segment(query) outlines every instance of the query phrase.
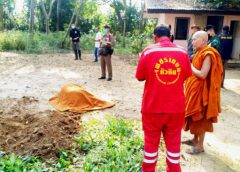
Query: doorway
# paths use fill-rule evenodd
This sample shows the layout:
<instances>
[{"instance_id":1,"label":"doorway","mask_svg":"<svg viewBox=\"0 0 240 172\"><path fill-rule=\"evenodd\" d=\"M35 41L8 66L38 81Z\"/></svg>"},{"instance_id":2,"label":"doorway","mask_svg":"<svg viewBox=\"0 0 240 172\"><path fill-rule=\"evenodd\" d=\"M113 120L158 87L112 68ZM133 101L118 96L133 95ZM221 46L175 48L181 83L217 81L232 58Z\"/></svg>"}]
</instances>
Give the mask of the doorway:
<instances>
[{"instance_id":1,"label":"doorway","mask_svg":"<svg viewBox=\"0 0 240 172\"><path fill-rule=\"evenodd\" d=\"M240 60L240 48L239 50L240 44L240 21L231 21L230 26L230 33L233 37L233 46L232 55L232 59L236 60Z\"/></svg>"},{"instance_id":2,"label":"doorway","mask_svg":"<svg viewBox=\"0 0 240 172\"><path fill-rule=\"evenodd\" d=\"M224 16L208 16L207 19L207 25L213 25L215 27L216 33L216 34L220 34L222 29L223 25Z\"/></svg>"}]
</instances>

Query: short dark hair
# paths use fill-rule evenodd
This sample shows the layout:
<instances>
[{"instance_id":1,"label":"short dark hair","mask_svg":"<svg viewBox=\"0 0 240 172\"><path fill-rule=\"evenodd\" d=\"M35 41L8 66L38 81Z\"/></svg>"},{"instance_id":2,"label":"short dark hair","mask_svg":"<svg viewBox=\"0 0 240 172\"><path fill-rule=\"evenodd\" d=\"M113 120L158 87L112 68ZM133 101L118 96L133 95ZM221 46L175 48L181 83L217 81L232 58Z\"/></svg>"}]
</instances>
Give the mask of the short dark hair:
<instances>
[{"instance_id":1,"label":"short dark hair","mask_svg":"<svg viewBox=\"0 0 240 172\"><path fill-rule=\"evenodd\" d=\"M215 33L216 31L214 25L207 25L204 30L207 31L213 29Z\"/></svg>"},{"instance_id":2,"label":"short dark hair","mask_svg":"<svg viewBox=\"0 0 240 172\"><path fill-rule=\"evenodd\" d=\"M168 27L161 25L162 26L157 26L154 30L154 32L153 32L155 36L160 37L165 36L170 37L170 31L169 27Z\"/></svg>"},{"instance_id":3,"label":"short dark hair","mask_svg":"<svg viewBox=\"0 0 240 172\"><path fill-rule=\"evenodd\" d=\"M229 33L230 29L231 28L227 25L225 25L222 30L226 32L227 33Z\"/></svg>"}]
</instances>

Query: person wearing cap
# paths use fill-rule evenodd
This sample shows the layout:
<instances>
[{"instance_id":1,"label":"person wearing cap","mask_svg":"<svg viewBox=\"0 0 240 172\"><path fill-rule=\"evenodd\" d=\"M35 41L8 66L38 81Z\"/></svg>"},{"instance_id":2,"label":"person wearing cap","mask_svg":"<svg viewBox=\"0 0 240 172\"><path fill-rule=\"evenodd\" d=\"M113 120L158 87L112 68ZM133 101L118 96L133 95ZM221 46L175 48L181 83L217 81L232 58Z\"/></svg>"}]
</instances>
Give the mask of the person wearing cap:
<instances>
[{"instance_id":1,"label":"person wearing cap","mask_svg":"<svg viewBox=\"0 0 240 172\"><path fill-rule=\"evenodd\" d=\"M192 33L188 40L188 46L187 47L189 58L192 59L194 52L192 42L192 38L194 33L201 30L200 26L196 25L192 25L194 26L191 26Z\"/></svg>"},{"instance_id":2,"label":"person wearing cap","mask_svg":"<svg viewBox=\"0 0 240 172\"><path fill-rule=\"evenodd\" d=\"M72 42L72 46L75 54L75 60L78 60L78 57L80 61L81 59L81 54L80 43L80 39L81 35L80 31L76 28L75 24L73 24L71 25L70 36L70 41Z\"/></svg>"},{"instance_id":3,"label":"person wearing cap","mask_svg":"<svg viewBox=\"0 0 240 172\"><path fill-rule=\"evenodd\" d=\"M101 32L100 31L98 27L97 26L96 31L97 33L95 37L95 44L94 55L95 57L94 62L98 62L98 51L100 46L100 42L102 38Z\"/></svg>"},{"instance_id":4,"label":"person wearing cap","mask_svg":"<svg viewBox=\"0 0 240 172\"><path fill-rule=\"evenodd\" d=\"M105 24L103 31L103 35L101 40L100 43L99 55L101 56L101 70L102 74L100 78L97 79L106 79L106 68L107 66L108 76L107 81L111 81L112 79L112 69L111 56L113 52L113 48L115 41L112 34L110 32L110 26L106 25Z\"/></svg>"},{"instance_id":5,"label":"person wearing cap","mask_svg":"<svg viewBox=\"0 0 240 172\"><path fill-rule=\"evenodd\" d=\"M222 30L222 34L220 36L221 49L220 53L222 58L223 68L223 78L221 86L223 89L224 87L225 72L226 64L227 66L227 62L231 57L231 56L233 45L233 38L231 34L229 33L230 29L229 26L225 25Z\"/></svg>"},{"instance_id":6,"label":"person wearing cap","mask_svg":"<svg viewBox=\"0 0 240 172\"><path fill-rule=\"evenodd\" d=\"M136 75L137 80L141 81L145 81L144 91L142 101L142 106L141 110L142 114L142 123L144 135L144 155L142 165L142 172L154 172L155 170L158 158L158 151L161 135L162 133L166 146L166 154L167 172L181 172L180 161L181 130L184 122L185 107L184 84L185 80L192 74L190 61L186 50L171 42L170 35L170 29L166 26L161 25L156 27L153 32L154 36L154 44L147 47L143 50L137 66Z\"/></svg>"},{"instance_id":7,"label":"person wearing cap","mask_svg":"<svg viewBox=\"0 0 240 172\"><path fill-rule=\"evenodd\" d=\"M208 45L214 48L220 53L221 48L220 45L220 39L218 35L216 33L215 27L212 25L207 25L205 28L205 30L208 34L209 38Z\"/></svg>"}]
</instances>

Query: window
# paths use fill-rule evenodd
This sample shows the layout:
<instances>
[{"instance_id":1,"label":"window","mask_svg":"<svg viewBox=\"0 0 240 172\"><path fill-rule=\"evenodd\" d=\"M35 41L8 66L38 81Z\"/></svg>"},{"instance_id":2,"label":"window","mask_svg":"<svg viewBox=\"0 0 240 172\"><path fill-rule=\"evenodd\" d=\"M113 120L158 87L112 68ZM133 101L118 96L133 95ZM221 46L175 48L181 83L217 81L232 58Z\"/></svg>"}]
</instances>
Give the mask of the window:
<instances>
[{"instance_id":1,"label":"window","mask_svg":"<svg viewBox=\"0 0 240 172\"><path fill-rule=\"evenodd\" d=\"M175 39L178 40L186 40L188 35L189 22L189 18L183 18L177 17L176 20L175 35Z\"/></svg>"}]
</instances>

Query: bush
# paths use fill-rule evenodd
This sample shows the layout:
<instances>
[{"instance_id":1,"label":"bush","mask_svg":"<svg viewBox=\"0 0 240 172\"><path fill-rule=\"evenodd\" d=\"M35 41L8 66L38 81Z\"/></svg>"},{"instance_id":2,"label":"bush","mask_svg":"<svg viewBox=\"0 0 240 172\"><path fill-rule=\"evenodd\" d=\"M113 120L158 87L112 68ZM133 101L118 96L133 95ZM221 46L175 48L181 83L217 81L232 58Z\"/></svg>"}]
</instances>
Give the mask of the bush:
<instances>
[{"instance_id":1,"label":"bush","mask_svg":"<svg viewBox=\"0 0 240 172\"><path fill-rule=\"evenodd\" d=\"M67 36L66 42L64 44L65 46L63 47L63 43L64 37L66 33L64 32L57 32L49 33L48 35L44 33L36 32L34 34L30 34L26 32L12 31L8 31L6 32L0 32L0 51L23 51L29 53L48 53L65 52L69 52L72 48ZM116 35L116 44L114 48L114 54L119 55L126 55L137 54L142 51L147 44L146 40L148 40L149 35L145 34L141 34L136 31L132 36L128 35L125 39L126 47L122 47L123 38L118 32ZM93 53L94 47L94 39L95 35L92 31L88 34L83 34L81 38L81 49L86 53Z\"/></svg>"},{"instance_id":2,"label":"bush","mask_svg":"<svg viewBox=\"0 0 240 172\"><path fill-rule=\"evenodd\" d=\"M94 121L93 125L89 124L86 125L86 130L76 140L80 149L84 147L85 158L82 159L82 165L80 168L85 172L94 172L117 171L126 171L130 172L132 171L136 172L140 172L141 167L143 144L142 136L139 131L140 125L136 123L120 119L116 119L110 118L104 128L102 122L96 123ZM86 153L86 146L87 145L88 150Z\"/></svg>"},{"instance_id":3,"label":"bush","mask_svg":"<svg viewBox=\"0 0 240 172\"><path fill-rule=\"evenodd\" d=\"M15 155L11 154L12 155L7 155L3 157L1 157L0 162L0 171L9 172L29 171L34 171L38 172L43 171L42 165L39 159L35 157L28 156L24 157L19 157Z\"/></svg>"},{"instance_id":4,"label":"bush","mask_svg":"<svg viewBox=\"0 0 240 172\"><path fill-rule=\"evenodd\" d=\"M26 32L10 31L6 31L8 32L1 32L0 35L0 51L13 51L11 50L19 51L23 51L29 53L47 53L58 52L69 51L69 47L68 47L64 49L60 48L62 47L61 45L65 35L65 32L59 32L47 34L38 32L33 33L35 34L30 34Z\"/></svg>"},{"instance_id":5,"label":"bush","mask_svg":"<svg viewBox=\"0 0 240 172\"><path fill-rule=\"evenodd\" d=\"M137 54L141 52L148 44L148 41L147 43L149 36L149 35L141 33L143 34L141 34L138 32L136 32L132 35L131 40L132 53Z\"/></svg>"},{"instance_id":6,"label":"bush","mask_svg":"<svg viewBox=\"0 0 240 172\"><path fill-rule=\"evenodd\" d=\"M0 47L3 51L7 51L14 50L14 44L11 40L4 38L2 42L1 41L1 46Z\"/></svg>"},{"instance_id":7,"label":"bush","mask_svg":"<svg viewBox=\"0 0 240 172\"><path fill-rule=\"evenodd\" d=\"M24 41L22 40L24 39L17 39L15 42L14 50L15 49L19 51L24 51L26 47L26 45Z\"/></svg>"}]
</instances>

